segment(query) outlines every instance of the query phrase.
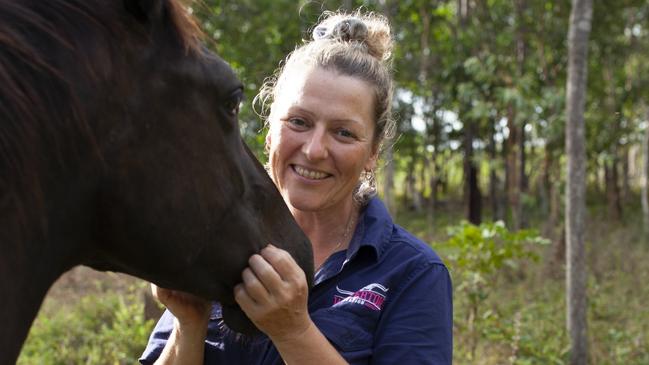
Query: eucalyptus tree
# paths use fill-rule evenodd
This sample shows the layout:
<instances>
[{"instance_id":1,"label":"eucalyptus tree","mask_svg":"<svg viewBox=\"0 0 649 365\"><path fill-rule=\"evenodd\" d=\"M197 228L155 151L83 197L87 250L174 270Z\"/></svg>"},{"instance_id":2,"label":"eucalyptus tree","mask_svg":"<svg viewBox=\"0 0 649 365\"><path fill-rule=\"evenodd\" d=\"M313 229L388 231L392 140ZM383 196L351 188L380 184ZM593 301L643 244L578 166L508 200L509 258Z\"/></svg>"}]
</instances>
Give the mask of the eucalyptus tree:
<instances>
[{"instance_id":1,"label":"eucalyptus tree","mask_svg":"<svg viewBox=\"0 0 649 365\"><path fill-rule=\"evenodd\" d=\"M643 225L645 234L649 234L649 123L648 121L645 127L645 133L642 144L643 157L642 168L642 179L641 200L643 215ZM649 111L647 109L646 120L649 121Z\"/></svg>"},{"instance_id":2,"label":"eucalyptus tree","mask_svg":"<svg viewBox=\"0 0 649 365\"><path fill-rule=\"evenodd\" d=\"M584 237L586 167L584 113L587 86L588 44L593 14L592 0L572 0L572 5L568 38L568 70L566 112L567 119L566 130L567 172L566 221L567 274L566 278L567 290L567 324L571 345L571 365L582 365L588 362L586 303L586 277Z\"/></svg>"}]
</instances>

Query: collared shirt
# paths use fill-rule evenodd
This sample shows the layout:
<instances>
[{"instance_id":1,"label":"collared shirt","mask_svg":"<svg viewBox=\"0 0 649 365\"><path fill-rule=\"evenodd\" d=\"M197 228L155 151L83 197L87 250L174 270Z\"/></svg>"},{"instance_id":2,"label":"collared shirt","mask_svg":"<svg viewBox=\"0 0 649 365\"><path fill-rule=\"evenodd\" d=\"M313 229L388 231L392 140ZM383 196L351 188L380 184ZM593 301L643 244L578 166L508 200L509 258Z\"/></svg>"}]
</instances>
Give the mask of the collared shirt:
<instances>
[{"instance_id":1,"label":"collared shirt","mask_svg":"<svg viewBox=\"0 0 649 365\"><path fill-rule=\"evenodd\" d=\"M452 287L449 273L439 257L430 247L393 222L383 203L374 196L364 209L348 249L334 253L315 275L314 285L309 295L309 313L316 326L350 364L452 364ZM271 341L262 335L246 339L228 329L224 324L219 304L215 304L212 310L205 347L205 364L247 364L264 365L284 364ZM159 321L140 360L143 365L153 363L159 356L173 328L173 317L167 310Z\"/></svg>"}]
</instances>

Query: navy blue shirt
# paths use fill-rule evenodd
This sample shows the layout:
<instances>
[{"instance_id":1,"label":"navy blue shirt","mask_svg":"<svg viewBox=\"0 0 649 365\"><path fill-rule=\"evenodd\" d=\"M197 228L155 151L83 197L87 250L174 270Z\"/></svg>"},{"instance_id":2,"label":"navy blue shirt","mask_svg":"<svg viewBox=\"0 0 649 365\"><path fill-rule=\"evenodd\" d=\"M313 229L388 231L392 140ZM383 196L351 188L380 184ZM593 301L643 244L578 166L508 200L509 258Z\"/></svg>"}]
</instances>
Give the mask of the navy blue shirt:
<instances>
[{"instance_id":1,"label":"navy blue shirt","mask_svg":"<svg viewBox=\"0 0 649 365\"><path fill-rule=\"evenodd\" d=\"M311 318L324 335L350 364L452 364L452 288L449 273L439 257L430 247L393 222L383 203L376 196L365 206L348 249L331 255L315 275L314 285L309 295L309 310ZM222 319L220 306L216 303L212 310L205 347L205 364L252 364L265 365L284 364L271 341L263 335L246 339L227 329ZM153 363L160 355L173 328L173 317L167 310L159 321L140 360L143 365Z\"/></svg>"}]
</instances>

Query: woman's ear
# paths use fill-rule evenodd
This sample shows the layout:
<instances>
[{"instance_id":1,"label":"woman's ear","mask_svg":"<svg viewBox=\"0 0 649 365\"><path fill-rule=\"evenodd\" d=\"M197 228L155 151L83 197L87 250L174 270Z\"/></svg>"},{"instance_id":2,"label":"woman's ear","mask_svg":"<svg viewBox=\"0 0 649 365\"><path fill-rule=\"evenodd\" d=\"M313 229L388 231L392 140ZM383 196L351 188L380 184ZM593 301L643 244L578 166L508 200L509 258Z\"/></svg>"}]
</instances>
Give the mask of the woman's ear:
<instances>
[{"instance_id":1,"label":"woman's ear","mask_svg":"<svg viewBox=\"0 0 649 365\"><path fill-rule=\"evenodd\" d=\"M374 171L376 167L378 158L378 152L375 152L374 154L370 156L364 167L364 170L367 171Z\"/></svg>"}]
</instances>

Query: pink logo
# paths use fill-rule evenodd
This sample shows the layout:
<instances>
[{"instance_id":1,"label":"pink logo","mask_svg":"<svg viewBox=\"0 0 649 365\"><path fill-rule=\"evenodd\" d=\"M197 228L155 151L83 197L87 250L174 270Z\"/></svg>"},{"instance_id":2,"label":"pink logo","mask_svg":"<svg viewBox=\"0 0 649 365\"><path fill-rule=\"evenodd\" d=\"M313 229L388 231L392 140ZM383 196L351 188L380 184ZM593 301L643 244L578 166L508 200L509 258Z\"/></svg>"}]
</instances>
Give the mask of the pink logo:
<instances>
[{"instance_id":1,"label":"pink logo","mask_svg":"<svg viewBox=\"0 0 649 365\"><path fill-rule=\"evenodd\" d=\"M354 292L341 289L337 286L336 289L338 294L334 295L334 301L333 306L337 306L346 303L361 304L372 310L380 311L385 300L386 293L387 293L389 289L377 283L372 283Z\"/></svg>"}]
</instances>

